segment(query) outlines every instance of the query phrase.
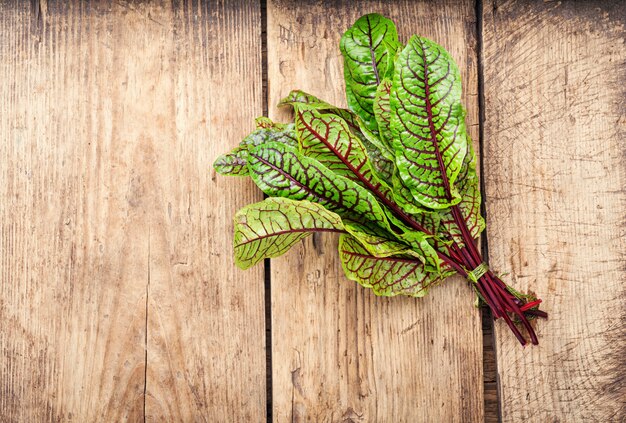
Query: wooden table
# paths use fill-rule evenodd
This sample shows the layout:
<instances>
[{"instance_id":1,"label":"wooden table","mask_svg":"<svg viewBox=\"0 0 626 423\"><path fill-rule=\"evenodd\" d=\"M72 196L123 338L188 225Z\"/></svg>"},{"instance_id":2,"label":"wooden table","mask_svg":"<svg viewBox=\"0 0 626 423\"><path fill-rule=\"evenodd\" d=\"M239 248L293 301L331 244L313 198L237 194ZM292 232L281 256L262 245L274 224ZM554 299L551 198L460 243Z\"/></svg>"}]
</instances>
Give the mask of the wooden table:
<instances>
[{"instance_id":1,"label":"wooden table","mask_svg":"<svg viewBox=\"0 0 626 423\"><path fill-rule=\"evenodd\" d=\"M625 420L625 208L626 3L617 0L584 2L494 1L382 2L234 1L1 1L0 11L0 422L228 421L411 422L497 421L514 422L605 422ZM490 264L521 290L533 289L541 296L550 319L536 324L541 346L521 348L506 327L473 307L471 287L457 277L422 299L378 298L344 278L337 257L335 236L314 237L282 258L244 272L235 268L232 256L232 216L239 207L262 198L250 181L217 177L210 164L252 130L256 115L288 120L289 113L274 106L292 88L301 88L334 103L345 104L338 39L358 16L376 10L396 20L403 40L415 32L443 44L461 66L470 131L480 156L488 229L482 246Z\"/></svg>"}]
</instances>

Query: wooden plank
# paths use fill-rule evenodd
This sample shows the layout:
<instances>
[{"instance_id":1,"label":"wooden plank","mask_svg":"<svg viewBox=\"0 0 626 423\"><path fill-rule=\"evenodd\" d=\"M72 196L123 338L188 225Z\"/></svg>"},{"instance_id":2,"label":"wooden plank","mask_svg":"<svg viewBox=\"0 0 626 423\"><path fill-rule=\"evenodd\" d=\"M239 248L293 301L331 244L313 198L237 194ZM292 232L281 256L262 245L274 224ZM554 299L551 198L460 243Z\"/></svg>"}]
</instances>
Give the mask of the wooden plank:
<instances>
[{"instance_id":1,"label":"wooden plank","mask_svg":"<svg viewBox=\"0 0 626 423\"><path fill-rule=\"evenodd\" d=\"M456 279L434 290L424 299L397 298L380 298L346 280L337 257L335 237L323 236L313 238L271 264L272 302L273 412L275 421L481 421L483 414L482 349L480 313L472 306L472 291L462 279ZM476 135L477 111L476 44L474 7L472 2L420 2L368 3L355 7L353 2L326 2L320 3L277 0L268 2L268 73L270 117L287 120L290 113L275 108L276 103L292 89L299 88L339 105L345 105L343 83L343 64L338 45L341 34L362 14L375 11L383 13L396 21L403 39L416 32L434 39L446 46L460 64L465 84L465 102L469 110L468 122Z\"/></svg>"},{"instance_id":2,"label":"wooden plank","mask_svg":"<svg viewBox=\"0 0 626 423\"><path fill-rule=\"evenodd\" d=\"M237 2L192 5L167 2L72 2L40 2L3 2L0 6L0 149L3 166L0 172L1 261L0 302L0 416L2 421L216 421L228 416L235 421L263 421L265 413L265 381L262 268L243 273L235 270L230 250L234 208L261 198L251 183L218 178L209 172L213 159L253 128L252 118L261 113L260 6Z\"/></svg>"},{"instance_id":3,"label":"wooden plank","mask_svg":"<svg viewBox=\"0 0 626 423\"><path fill-rule=\"evenodd\" d=\"M540 346L521 349L502 322L496 325L498 366L503 422L625 421L624 346L625 337L624 211L625 201L624 100L626 93L626 53L624 49L626 4L618 1L588 2L511 2L488 2L484 7L485 123L485 166L490 262L497 270L511 272L512 284L523 290L533 289L544 299L543 307L550 315L549 320L536 323Z\"/></svg>"},{"instance_id":4,"label":"wooden plank","mask_svg":"<svg viewBox=\"0 0 626 423\"><path fill-rule=\"evenodd\" d=\"M232 250L232 216L240 206L261 200L262 196L251 181L217 176L211 167L216 157L239 143L243 137L254 129L254 118L262 114L261 21L260 3L241 0L222 2L175 2L172 21L173 40L167 55L173 62L166 76L172 86L168 96L166 132L169 142L155 143L157 207L159 212L152 222L151 230L155 253L151 253L148 337L147 415L157 421L264 421L266 409L265 375L264 278L262 265L245 273L234 266ZM144 15L158 16L161 8L151 3ZM169 8L169 2L164 2L163 9ZM157 54L144 60L149 63Z\"/></svg>"}]
</instances>

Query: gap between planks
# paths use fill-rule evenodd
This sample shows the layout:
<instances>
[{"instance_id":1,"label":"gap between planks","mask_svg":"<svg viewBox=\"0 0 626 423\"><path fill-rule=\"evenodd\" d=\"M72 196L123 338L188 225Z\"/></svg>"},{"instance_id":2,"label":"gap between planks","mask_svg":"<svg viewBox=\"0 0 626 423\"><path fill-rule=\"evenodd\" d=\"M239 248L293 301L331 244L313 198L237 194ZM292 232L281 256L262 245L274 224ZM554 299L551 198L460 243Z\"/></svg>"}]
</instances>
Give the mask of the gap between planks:
<instances>
[{"instance_id":1,"label":"gap between planks","mask_svg":"<svg viewBox=\"0 0 626 423\"><path fill-rule=\"evenodd\" d=\"M484 423L495 423L501 421L501 409L497 365L497 351L495 345L493 316L489 307L483 306L481 310L482 323L481 327L483 336L483 372L484 394ZM483 46L483 0L476 0L476 9L475 7L477 43L476 49L477 61L478 123L479 162L481 202L480 211L487 224L486 202L484 172L484 133L485 111ZM480 238L482 259L485 263L489 264L489 245L486 233Z\"/></svg>"}]
</instances>

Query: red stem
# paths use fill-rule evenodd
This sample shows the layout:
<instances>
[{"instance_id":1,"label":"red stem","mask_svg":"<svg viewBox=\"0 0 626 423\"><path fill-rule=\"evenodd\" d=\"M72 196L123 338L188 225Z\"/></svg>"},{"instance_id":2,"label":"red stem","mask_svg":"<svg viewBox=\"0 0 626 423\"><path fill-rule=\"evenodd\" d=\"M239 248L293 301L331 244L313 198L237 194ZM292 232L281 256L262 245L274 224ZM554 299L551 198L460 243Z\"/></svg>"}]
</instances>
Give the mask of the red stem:
<instances>
[{"instance_id":1,"label":"red stem","mask_svg":"<svg viewBox=\"0 0 626 423\"><path fill-rule=\"evenodd\" d=\"M530 335L533 344L537 344L537 338L524 313L524 312L541 317L548 316L543 312L529 309L539 304L535 302L521 310L522 301L511 294L504 283L490 271L476 281L478 290L491 309L495 318L503 317L506 322L523 346L526 341L508 315L509 312L518 317ZM467 277L468 273L466 269L474 269L482 263L482 259L459 208L456 204L451 208L455 223L460 230L465 247L460 248L456 241L453 246L447 249L448 253L437 250L438 257L462 276ZM331 149L335 154L380 201L386 206L406 225L418 231L428 234L433 235L407 213L394 201L382 193L379 188L362 174L342 155L320 135L315 132L310 126L309 130ZM441 168L443 168L442 157L437 149L437 157ZM444 173L444 183L448 192L450 191L448 181ZM433 123L429 118L431 130L434 130ZM428 84L426 84L426 97L428 100ZM430 116L430 104L427 104Z\"/></svg>"},{"instance_id":2,"label":"red stem","mask_svg":"<svg viewBox=\"0 0 626 423\"><path fill-rule=\"evenodd\" d=\"M538 340L535 332L526 317L525 313L539 317L548 317L545 312L538 310L530 310L540 304L541 300L537 300L524 304L521 300L511 293L507 287L499 278L494 275L490 270L477 281L478 289L492 311L495 319L502 317L523 346L527 343L519 330L509 316L510 313L518 318L526 330L533 344L538 344ZM460 229L462 238L465 245L465 248L456 248L461 254L465 260L465 264L474 269L482 263L482 259L478 250L463 218L459 206L452 206L452 213L456 224Z\"/></svg>"}]
</instances>

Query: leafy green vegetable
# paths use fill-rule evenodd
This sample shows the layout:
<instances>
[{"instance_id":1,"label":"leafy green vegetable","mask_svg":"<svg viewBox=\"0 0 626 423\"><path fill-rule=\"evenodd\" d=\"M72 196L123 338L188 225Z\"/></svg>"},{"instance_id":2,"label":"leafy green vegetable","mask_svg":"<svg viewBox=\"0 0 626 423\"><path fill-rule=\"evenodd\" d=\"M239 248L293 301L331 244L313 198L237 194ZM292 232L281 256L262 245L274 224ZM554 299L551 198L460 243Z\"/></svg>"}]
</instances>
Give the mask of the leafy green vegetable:
<instances>
[{"instance_id":1,"label":"leafy green vegetable","mask_svg":"<svg viewBox=\"0 0 626 423\"><path fill-rule=\"evenodd\" d=\"M236 264L243 269L247 269L265 258L277 257L289 250L293 245L315 232L343 232L344 228L340 217L318 204L307 201L295 201L284 198L268 198L264 201L246 206L235 214L235 224L234 247Z\"/></svg>"},{"instance_id":2,"label":"leafy green vegetable","mask_svg":"<svg viewBox=\"0 0 626 423\"><path fill-rule=\"evenodd\" d=\"M473 148L465 126L465 112L461 104L461 84L459 70L445 49L428 39L414 35L402 49L393 22L379 15L371 14L361 18L343 35L340 46L344 59L346 90L349 109L340 108L303 91L295 90L279 103L294 108L295 123L276 123L264 117L256 119L256 129L229 153L219 157L214 164L215 171L224 175L249 176L269 198L241 209L235 216L235 259L238 266L247 268L266 258L276 257L313 232L340 232L339 253L346 276L382 296L406 295L418 297L456 272L471 281L479 298L490 307L495 318L503 318L523 345L526 341L516 324L521 323L535 345L538 341L529 319L548 315L537 308L541 301L518 292L508 286L485 265L475 242L485 226L480 210L481 198Z\"/></svg>"},{"instance_id":3,"label":"leafy green vegetable","mask_svg":"<svg viewBox=\"0 0 626 423\"><path fill-rule=\"evenodd\" d=\"M417 297L424 296L430 286L443 281L445 277L440 274L427 271L422 263L409 256L375 257L364 248L357 239L349 235L341 235L339 245L339 253L346 276L367 288L372 288L375 294L384 296L407 295Z\"/></svg>"},{"instance_id":4,"label":"leafy green vegetable","mask_svg":"<svg viewBox=\"0 0 626 423\"><path fill-rule=\"evenodd\" d=\"M384 195L391 198L391 193L389 187L379 179L373 171L373 165L370 161L367 149L359 138L351 132L346 122L338 116L330 114L322 114L314 110L301 110L295 107L297 133L299 137L301 150L305 155L316 159L337 174L353 180L371 191L379 191Z\"/></svg>"},{"instance_id":5,"label":"leafy green vegetable","mask_svg":"<svg viewBox=\"0 0 626 423\"><path fill-rule=\"evenodd\" d=\"M296 136L294 124L286 124L274 123L269 118L261 117L256 119L256 125L257 129L250 134L241 141L239 146L235 147L232 151L217 158L213 165L217 173L227 176L248 176L247 160L248 154L248 150L253 147L271 141L277 141L289 146L298 147L298 141Z\"/></svg>"},{"instance_id":6,"label":"leafy green vegetable","mask_svg":"<svg viewBox=\"0 0 626 423\"><path fill-rule=\"evenodd\" d=\"M238 146L230 152L219 157L214 163L214 167L217 172L223 175L238 176L248 176L247 161L247 148L244 146Z\"/></svg>"},{"instance_id":7,"label":"leafy green vegetable","mask_svg":"<svg viewBox=\"0 0 626 423\"><path fill-rule=\"evenodd\" d=\"M485 228L484 220L480 214L481 194L480 195L479 182L475 168L475 158L473 150L468 142L464 161L458 179L458 190L461 196L461 200L458 205L459 208L472 239L476 239ZM464 246L463 236L460 228L457 224L451 210L440 213L443 230L453 238L454 242L461 246Z\"/></svg>"},{"instance_id":8,"label":"leafy green vegetable","mask_svg":"<svg viewBox=\"0 0 626 423\"><path fill-rule=\"evenodd\" d=\"M403 245L391 229L382 207L371 193L354 182L334 173L318 161L300 154L296 149L277 142L269 142L250 149L248 166L251 177L260 189L269 196L283 197L295 200L305 200L315 202L338 214L343 219L346 230L358 237L373 254L384 256L407 249L409 245ZM420 248L415 253L420 253Z\"/></svg>"},{"instance_id":9,"label":"leafy green vegetable","mask_svg":"<svg viewBox=\"0 0 626 423\"><path fill-rule=\"evenodd\" d=\"M371 165L371 170L383 180L389 180L395 169L393 152L390 147L383 148L382 141L377 138L376 135L367 129L362 119L353 112L349 110L336 107L312 95L299 90L295 90L279 103L279 106L290 105L295 109L300 110L312 109L333 114L344 120L353 135L359 138L363 146L367 151Z\"/></svg>"},{"instance_id":10,"label":"leafy green vegetable","mask_svg":"<svg viewBox=\"0 0 626 423\"><path fill-rule=\"evenodd\" d=\"M344 74L348 104L350 108L363 118L367 128L377 132L378 128L374 114L373 105L378 84L385 78L391 76L393 70L395 53L400 46L395 25L391 20L376 14L370 14L362 17L341 37L340 48L344 58Z\"/></svg>"},{"instance_id":11,"label":"leafy green vegetable","mask_svg":"<svg viewBox=\"0 0 626 423\"><path fill-rule=\"evenodd\" d=\"M307 200L316 202L345 218L355 221L364 225L377 224L385 229L389 226L381 207L372 194L355 183L343 177L336 174L316 160L303 155L293 148L277 142L269 142L250 149L248 165L252 179L263 192L270 196L286 197L295 200Z\"/></svg>"},{"instance_id":12,"label":"leafy green vegetable","mask_svg":"<svg viewBox=\"0 0 626 423\"><path fill-rule=\"evenodd\" d=\"M393 137L391 130L391 119L390 96L392 87L392 83L390 79L384 79L378 87L375 95L375 99L373 107L373 110L378 127L381 140L389 150L393 151L393 147L391 144Z\"/></svg>"},{"instance_id":13,"label":"leafy green vegetable","mask_svg":"<svg viewBox=\"0 0 626 423\"><path fill-rule=\"evenodd\" d=\"M391 128L397 165L401 179L412 192L415 200L422 205L435 209L447 208L459 202L460 197L454 185L461 167L467 147L467 138L464 121L465 113L460 103L461 91L460 75L455 63L444 49L431 41L414 35L398 57L393 79L392 94L390 98L391 112Z\"/></svg>"}]
</instances>

